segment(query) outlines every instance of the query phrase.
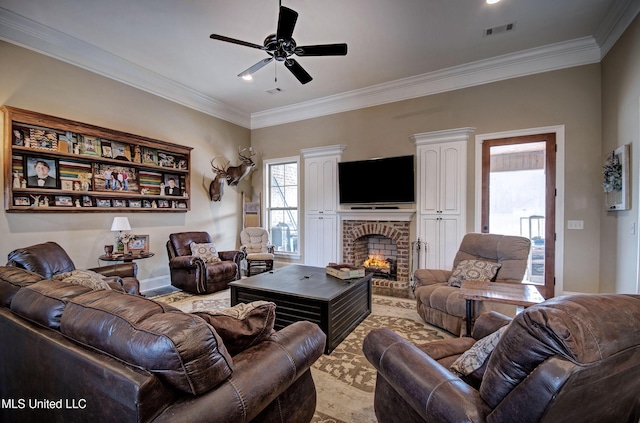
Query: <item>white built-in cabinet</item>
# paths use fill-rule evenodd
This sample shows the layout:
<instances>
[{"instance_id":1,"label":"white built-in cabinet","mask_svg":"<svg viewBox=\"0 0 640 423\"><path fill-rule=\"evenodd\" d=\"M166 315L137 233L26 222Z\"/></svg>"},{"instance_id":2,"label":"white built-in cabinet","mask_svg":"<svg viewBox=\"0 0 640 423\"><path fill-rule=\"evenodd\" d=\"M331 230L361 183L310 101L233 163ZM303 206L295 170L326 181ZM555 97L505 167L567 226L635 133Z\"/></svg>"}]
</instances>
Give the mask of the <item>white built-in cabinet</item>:
<instances>
[{"instance_id":1,"label":"white built-in cabinet","mask_svg":"<svg viewBox=\"0 0 640 423\"><path fill-rule=\"evenodd\" d=\"M346 146L342 145L313 148L301 150L304 163L304 260L305 265L325 267L329 262L338 262L338 218L337 214L338 202L338 173L337 164L341 158L342 152Z\"/></svg>"},{"instance_id":2,"label":"white built-in cabinet","mask_svg":"<svg viewBox=\"0 0 640 423\"><path fill-rule=\"evenodd\" d=\"M457 129L417 134L411 137L417 148L417 210L416 227L417 237L426 243L426 253L421 259L419 268L444 269L451 269L461 240L466 231L466 184L467 148L468 138L475 128L461 128Z\"/></svg>"}]
</instances>

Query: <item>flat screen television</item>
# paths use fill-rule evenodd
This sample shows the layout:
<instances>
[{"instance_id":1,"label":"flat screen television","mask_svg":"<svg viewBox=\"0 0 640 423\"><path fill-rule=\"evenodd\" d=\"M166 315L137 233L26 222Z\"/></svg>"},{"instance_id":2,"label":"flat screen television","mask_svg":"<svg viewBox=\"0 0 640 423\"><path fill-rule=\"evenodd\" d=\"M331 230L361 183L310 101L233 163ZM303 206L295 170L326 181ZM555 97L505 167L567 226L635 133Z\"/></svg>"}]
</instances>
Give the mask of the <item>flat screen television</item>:
<instances>
[{"instance_id":1,"label":"flat screen television","mask_svg":"<svg viewBox=\"0 0 640 423\"><path fill-rule=\"evenodd\" d=\"M414 155L338 163L339 204L388 204L411 203L415 201L415 186Z\"/></svg>"}]
</instances>

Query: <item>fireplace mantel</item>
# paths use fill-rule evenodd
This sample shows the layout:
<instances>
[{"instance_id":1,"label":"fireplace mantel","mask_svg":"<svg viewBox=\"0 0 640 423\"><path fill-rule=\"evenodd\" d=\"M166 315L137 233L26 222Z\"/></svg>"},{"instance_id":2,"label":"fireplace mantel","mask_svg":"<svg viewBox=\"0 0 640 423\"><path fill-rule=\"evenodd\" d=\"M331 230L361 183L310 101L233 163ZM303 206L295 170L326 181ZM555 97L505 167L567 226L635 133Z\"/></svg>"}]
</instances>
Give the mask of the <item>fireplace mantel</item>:
<instances>
[{"instance_id":1,"label":"fireplace mantel","mask_svg":"<svg viewBox=\"0 0 640 423\"><path fill-rule=\"evenodd\" d=\"M416 212L415 209L401 209L346 209L338 210L338 214L342 220L353 220L376 221L411 221Z\"/></svg>"}]
</instances>

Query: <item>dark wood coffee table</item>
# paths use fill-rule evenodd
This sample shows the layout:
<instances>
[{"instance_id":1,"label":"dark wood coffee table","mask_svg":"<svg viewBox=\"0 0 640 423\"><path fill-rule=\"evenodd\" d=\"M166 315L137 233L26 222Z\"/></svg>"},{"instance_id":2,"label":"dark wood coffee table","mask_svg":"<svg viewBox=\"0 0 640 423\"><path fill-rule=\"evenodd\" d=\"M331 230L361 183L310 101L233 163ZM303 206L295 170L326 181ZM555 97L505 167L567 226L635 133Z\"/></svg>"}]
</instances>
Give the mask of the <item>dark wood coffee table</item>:
<instances>
[{"instance_id":1,"label":"dark wood coffee table","mask_svg":"<svg viewBox=\"0 0 640 423\"><path fill-rule=\"evenodd\" d=\"M371 313L371 303L372 295L371 282L372 276L368 275L362 278L343 280L326 274L324 268L299 265L290 265L283 268L263 273L230 283L231 305L262 300L274 302L277 307L276 311L275 328L280 329L297 321L306 320L317 324L327 336L325 354L329 354L355 327Z\"/></svg>"}]
</instances>

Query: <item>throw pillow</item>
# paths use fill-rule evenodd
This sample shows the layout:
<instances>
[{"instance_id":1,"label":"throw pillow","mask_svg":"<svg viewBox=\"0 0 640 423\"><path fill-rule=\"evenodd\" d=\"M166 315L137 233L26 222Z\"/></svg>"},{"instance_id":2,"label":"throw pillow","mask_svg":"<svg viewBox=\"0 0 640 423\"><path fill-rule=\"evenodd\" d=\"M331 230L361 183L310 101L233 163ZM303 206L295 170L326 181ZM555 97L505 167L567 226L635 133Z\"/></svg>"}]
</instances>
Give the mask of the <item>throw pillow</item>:
<instances>
[{"instance_id":1,"label":"throw pillow","mask_svg":"<svg viewBox=\"0 0 640 423\"><path fill-rule=\"evenodd\" d=\"M462 260L455 268L448 281L448 286L460 287L463 280L476 280L489 281L493 279L501 265L502 264L479 260Z\"/></svg>"},{"instance_id":2,"label":"throw pillow","mask_svg":"<svg viewBox=\"0 0 640 423\"><path fill-rule=\"evenodd\" d=\"M58 274L53 276L52 279L72 284L79 285L95 290L112 290L105 279L105 277L91 270L76 270L78 269L72 271Z\"/></svg>"},{"instance_id":3,"label":"throw pillow","mask_svg":"<svg viewBox=\"0 0 640 423\"><path fill-rule=\"evenodd\" d=\"M273 302L261 301L256 301L248 304L241 303L228 309L217 311L204 311L191 313L202 318L215 328L217 333L222 339L225 346L232 356L252 346L261 342L273 332L275 317L275 310L276 306Z\"/></svg>"},{"instance_id":4,"label":"throw pillow","mask_svg":"<svg viewBox=\"0 0 640 423\"><path fill-rule=\"evenodd\" d=\"M214 243L200 243L192 242L190 245L191 252L193 256L200 257L206 263L213 262L217 262L221 261Z\"/></svg>"},{"instance_id":5,"label":"throw pillow","mask_svg":"<svg viewBox=\"0 0 640 423\"><path fill-rule=\"evenodd\" d=\"M450 367L450 370L455 374L461 376L465 376L480 368L488 358L495 347L498 343L502 335L508 326L503 326L498 330L474 343L474 345L454 361Z\"/></svg>"}]
</instances>

